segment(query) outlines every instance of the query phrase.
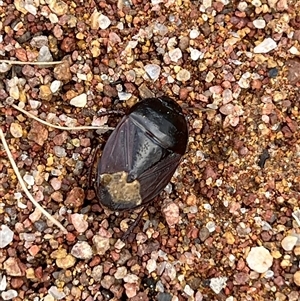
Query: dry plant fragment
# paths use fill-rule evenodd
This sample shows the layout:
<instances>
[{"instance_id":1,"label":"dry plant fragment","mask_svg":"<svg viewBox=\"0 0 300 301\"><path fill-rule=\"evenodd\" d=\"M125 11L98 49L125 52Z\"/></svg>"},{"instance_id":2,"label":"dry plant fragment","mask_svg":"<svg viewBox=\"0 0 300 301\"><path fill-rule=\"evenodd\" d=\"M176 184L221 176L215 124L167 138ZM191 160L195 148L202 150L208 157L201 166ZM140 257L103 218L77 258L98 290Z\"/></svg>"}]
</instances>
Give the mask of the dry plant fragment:
<instances>
[{"instance_id":1,"label":"dry plant fragment","mask_svg":"<svg viewBox=\"0 0 300 301\"><path fill-rule=\"evenodd\" d=\"M57 65L62 63L62 61L57 61L41 62L25 62L21 61L7 60L0 60L0 63L4 63L12 65L42 65L40 66L47 65L47 66L50 65Z\"/></svg>"},{"instance_id":2,"label":"dry plant fragment","mask_svg":"<svg viewBox=\"0 0 300 301\"><path fill-rule=\"evenodd\" d=\"M41 211L50 221L61 229L65 234L68 233L67 229L57 220L51 215L42 207L41 207L39 203L37 203L31 194L28 190L21 176L17 166L14 160L7 143L5 137L1 128L0 129L0 138L4 147L4 148L12 166L14 171L23 190L27 196L29 200L33 203L33 205Z\"/></svg>"},{"instance_id":3,"label":"dry plant fragment","mask_svg":"<svg viewBox=\"0 0 300 301\"><path fill-rule=\"evenodd\" d=\"M106 130L111 130L115 129L113 127L103 126L86 126L68 127L55 125L43 120L39 118L27 111L19 107L14 104L11 104L12 107L26 115L31 118L41 123L50 127L56 128L62 130L91 130L89 129L103 130L108 131Z\"/></svg>"}]
</instances>

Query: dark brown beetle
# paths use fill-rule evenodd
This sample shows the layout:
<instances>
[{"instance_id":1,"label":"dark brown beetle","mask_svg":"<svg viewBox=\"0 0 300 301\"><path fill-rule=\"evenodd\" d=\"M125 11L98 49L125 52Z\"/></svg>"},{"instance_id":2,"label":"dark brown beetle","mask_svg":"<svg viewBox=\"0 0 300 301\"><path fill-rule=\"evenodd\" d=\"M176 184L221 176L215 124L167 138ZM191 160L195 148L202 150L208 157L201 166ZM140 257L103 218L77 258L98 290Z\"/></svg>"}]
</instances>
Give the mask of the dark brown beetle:
<instances>
[{"instance_id":1,"label":"dark brown beetle","mask_svg":"<svg viewBox=\"0 0 300 301\"><path fill-rule=\"evenodd\" d=\"M105 146L101 157L98 162L95 189L101 205L113 211L126 210L130 210L140 206L144 206L153 200L165 187L169 182L187 148L188 136L188 130L187 123L181 108L175 101L168 97L160 97L158 98L148 98L136 103L122 119L110 136Z\"/></svg>"}]
</instances>

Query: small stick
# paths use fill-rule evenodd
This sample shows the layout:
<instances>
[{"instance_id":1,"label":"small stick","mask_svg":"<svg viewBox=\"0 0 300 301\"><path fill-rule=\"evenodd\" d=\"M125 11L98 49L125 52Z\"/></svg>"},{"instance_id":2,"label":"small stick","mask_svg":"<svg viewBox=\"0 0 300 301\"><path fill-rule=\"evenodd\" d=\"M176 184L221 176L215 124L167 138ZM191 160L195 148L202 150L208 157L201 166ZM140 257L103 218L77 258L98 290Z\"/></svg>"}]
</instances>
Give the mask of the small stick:
<instances>
[{"instance_id":1,"label":"small stick","mask_svg":"<svg viewBox=\"0 0 300 301\"><path fill-rule=\"evenodd\" d=\"M39 118L27 111L21 108L14 104L11 104L12 107L26 115L31 118L41 123L50 127L56 128L62 130L85 130L94 129L107 130L111 130L115 129L113 127L103 126L82 126L72 127L60 126L49 123Z\"/></svg>"},{"instance_id":2,"label":"small stick","mask_svg":"<svg viewBox=\"0 0 300 301\"><path fill-rule=\"evenodd\" d=\"M30 61L26 62L21 61L5 60L0 60L0 63L6 63L12 65L55 65L63 63L61 62L63 61L58 61L42 62L28 62Z\"/></svg>"},{"instance_id":3,"label":"small stick","mask_svg":"<svg viewBox=\"0 0 300 301\"><path fill-rule=\"evenodd\" d=\"M27 196L28 198L34 205L37 208L54 224L62 230L65 234L68 233L67 229L57 220L42 207L33 197L27 188L24 182L12 155L7 143L3 132L1 128L0 129L0 138L4 147L4 148L12 166L14 171L23 190Z\"/></svg>"}]
</instances>

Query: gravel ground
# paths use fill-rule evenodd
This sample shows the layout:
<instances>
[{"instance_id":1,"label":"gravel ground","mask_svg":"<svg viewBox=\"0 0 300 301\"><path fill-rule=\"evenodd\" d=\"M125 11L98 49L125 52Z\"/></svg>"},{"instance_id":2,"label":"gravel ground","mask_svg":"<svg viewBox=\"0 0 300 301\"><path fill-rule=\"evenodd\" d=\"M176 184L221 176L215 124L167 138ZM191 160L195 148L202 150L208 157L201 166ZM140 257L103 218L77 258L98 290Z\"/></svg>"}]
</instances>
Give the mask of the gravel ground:
<instances>
[{"instance_id":1,"label":"gravel ground","mask_svg":"<svg viewBox=\"0 0 300 301\"><path fill-rule=\"evenodd\" d=\"M161 301L194 300L257 300L300 301L300 221L299 201L300 197L300 137L298 126L300 119L298 106L300 79L300 0L201 1L177 0L109 0L105 1L17 0L0 0L0 123L13 157L27 186L36 201L67 228L67 235L42 214L23 193L3 147L0 148L0 293L2 300L52 301L57 300L157 300ZM148 209L139 225L124 243L119 239L138 212L112 213L102 209L93 190L88 190L88 171L92 162L92 150L108 138L109 132L92 129L67 131L44 125L16 109L21 108L53 124L64 126L115 126L119 119L115 116L108 118L95 117L100 110L128 108L141 97L170 95L184 107L189 123L190 135L187 153L169 185ZM11 64L5 60L19 61Z\"/></svg>"}]
</instances>

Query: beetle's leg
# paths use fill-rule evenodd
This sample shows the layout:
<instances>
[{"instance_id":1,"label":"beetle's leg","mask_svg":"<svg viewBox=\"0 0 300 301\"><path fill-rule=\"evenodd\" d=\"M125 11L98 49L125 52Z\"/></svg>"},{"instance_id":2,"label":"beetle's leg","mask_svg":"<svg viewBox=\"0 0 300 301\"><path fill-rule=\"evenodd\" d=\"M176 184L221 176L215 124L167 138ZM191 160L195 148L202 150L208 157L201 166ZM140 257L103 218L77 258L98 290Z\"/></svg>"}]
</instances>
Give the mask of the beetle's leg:
<instances>
[{"instance_id":1,"label":"beetle's leg","mask_svg":"<svg viewBox=\"0 0 300 301\"><path fill-rule=\"evenodd\" d=\"M140 221L145 211L146 211L148 207L147 203L140 212L137 217L135 221L131 224L127 230L123 235L121 239L123 241L125 241L128 237L129 235L134 229L138 224Z\"/></svg>"},{"instance_id":2,"label":"beetle's leg","mask_svg":"<svg viewBox=\"0 0 300 301\"><path fill-rule=\"evenodd\" d=\"M121 115L121 116L125 115L125 112L121 110L110 110L108 111L98 112L97 115L98 117L102 117L110 115Z\"/></svg>"},{"instance_id":3,"label":"beetle's leg","mask_svg":"<svg viewBox=\"0 0 300 301\"><path fill-rule=\"evenodd\" d=\"M88 187L86 188L90 189L92 186L92 180L93 170L95 163L95 162L97 159L99 152L101 148L101 144L97 145L92 156L92 163L89 169L88 176Z\"/></svg>"}]
</instances>

